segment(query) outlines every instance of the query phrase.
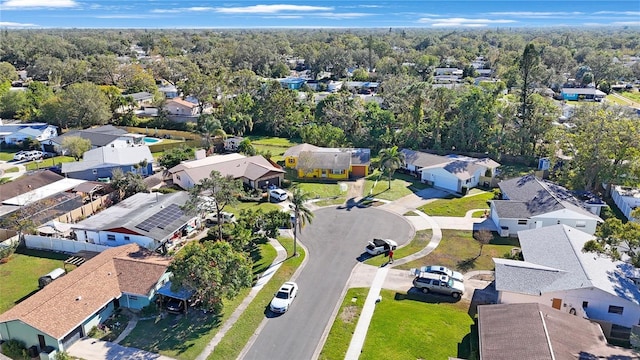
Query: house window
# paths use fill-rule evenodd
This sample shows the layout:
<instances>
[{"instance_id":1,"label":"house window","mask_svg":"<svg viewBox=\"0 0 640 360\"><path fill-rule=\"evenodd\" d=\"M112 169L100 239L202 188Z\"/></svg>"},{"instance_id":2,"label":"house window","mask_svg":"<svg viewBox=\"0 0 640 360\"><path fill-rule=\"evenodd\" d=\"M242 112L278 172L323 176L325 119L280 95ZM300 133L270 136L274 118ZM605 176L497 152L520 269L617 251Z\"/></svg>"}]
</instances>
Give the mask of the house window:
<instances>
[{"instance_id":1,"label":"house window","mask_svg":"<svg viewBox=\"0 0 640 360\"><path fill-rule=\"evenodd\" d=\"M528 221L529 220L524 219L526 220L518 220L518 225L527 225Z\"/></svg>"},{"instance_id":2,"label":"house window","mask_svg":"<svg viewBox=\"0 0 640 360\"><path fill-rule=\"evenodd\" d=\"M133 295L129 295L129 299L132 300L138 300L138 297Z\"/></svg>"},{"instance_id":3,"label":"house window","mask_svg":"<svg viewBox=\"0 0 640 360\"><path fill-rule=\"evenodd\" d=\"M561 224L561 221L559 220L557 220L557 224Z\"/></svg>"},{"instance_id":4,"label":"house window","mask_svg":"<svg viewBox=\"0 0 640 360\"><path fill-rule=\"evenodd\" d=\"M345 173L345 170L334 170L336 169L332 170L332 174L337 175L341 175Z\"/></svg>"},{"instance_id":5,"label":"house window","mask_svg":"<svg viewBox=\"0 0 640 360\"><path fill-rule=\"evenodd\" d=\"M179 175L176 175L176 179L180 181L181 179Z\"/></svg>"},{"instance_id":6,"label":"house window","mask_svg":"<svg viewBox=\"0 0 640 360\"><path fill-rule=\"evenodd\" d=\"M107 236L107 240L111 241L115 241L116 239L115 235L111 234L108 234Z\"/></svg>"},{"instance_id":7,"label":"house window","mask_svg":"<svg viewBox=\"0 0 640 360\"><path fill-rule=\"evenodd\" d=\"M124 236L124 240L126 241L130 241L130 237L128 236Z\"/></svg>"},{"instance_id":8,"label":"house window","mask_svg":"<svg viewBox=\"0 0 640 360\"><path fill-rule=\"evenodd\" d=\"M97 175L97 169L93 169L92 172L94 175Z\"/></svg>"},{"instance_id":9,"label":"house window","mask_svg":"<svg viewBox=\"0 0 640 360\"><path fill-rule=\"evenodd\" d=\"M623 307L610 305L608 309L608 313L617 314L622 315L623 313L624 308Z\"/></svg>"},{"instance_id":10,"label":"house window","mask_svg":"<svg viewBox=\"0 0 640 360\"><path fill-rule=\"evenodd\" d=\"M586 222L584 221L576 221L576 228L582 228L586 227Z\"/></svg>"},{"instance_id":11,"label":"house window","mask_svg":"<svg viewBox=\"0 0 640 360\"><path fill-rule=\"evenodd\" d=\"M582 304L582 308L588 308L588 301L583 301Z\"/></svg>"},{"instance_id":12,"label":"house window","mask_svg":"<svg viewBox=\"0 0 640 360\"><path fill-rule=\"evenodd\" d=\"M293 158L288 158L287 161L290 165L291 164L295 163L295 159Z\"/></svg>"}]
</instances>

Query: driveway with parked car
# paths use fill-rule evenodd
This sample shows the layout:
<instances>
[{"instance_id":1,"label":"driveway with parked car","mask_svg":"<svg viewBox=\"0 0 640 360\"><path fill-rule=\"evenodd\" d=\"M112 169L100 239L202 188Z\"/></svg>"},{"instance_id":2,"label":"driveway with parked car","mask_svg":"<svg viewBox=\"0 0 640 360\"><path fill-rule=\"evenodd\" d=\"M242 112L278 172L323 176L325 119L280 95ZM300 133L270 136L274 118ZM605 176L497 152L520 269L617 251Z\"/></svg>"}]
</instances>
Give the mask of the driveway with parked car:
<instances>
[{"instance_id":1,"label":"driveway with parked car","mask_svg":"<svg viewBox=\"0 0 640 360\"><path fill-rule=\"evenodd\" d=\"M308 262L295 280L298 286L296 299L282 316L268 316L268 321L246 353L244 359L311 359L337 304L342 301L342 292L354 267L362 257L368 242L375 238L391 239L401 245L413 237L414 229L403 217L374 207L364 208L339 209L335 207L317 209L311 224L304 227L299 237L308 250ZM267 307L266 313L272 313Z\"/></svg>"}]
</instances>

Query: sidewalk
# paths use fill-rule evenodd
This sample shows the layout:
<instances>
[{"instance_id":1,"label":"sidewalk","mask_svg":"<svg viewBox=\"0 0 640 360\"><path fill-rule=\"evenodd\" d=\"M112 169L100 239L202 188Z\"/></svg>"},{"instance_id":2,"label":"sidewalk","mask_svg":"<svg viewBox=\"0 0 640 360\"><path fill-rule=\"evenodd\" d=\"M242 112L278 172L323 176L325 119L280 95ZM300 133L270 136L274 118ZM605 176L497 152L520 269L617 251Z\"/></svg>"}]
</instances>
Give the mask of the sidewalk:
<instances>
[{"instance_id":1,"label":"sidewalk","mask_svg":"<svg viewBox=\"0 0 640 360\"><path fill-rule=\"evenodd\" d=\"M269 281L287 257L286 251L278 241L274 239L270 239L270 244L277 250L277 255L271 266L263 273L251 290L249 294L235 310L209 343L196 359L197 360L206 360L208 356L212 353L225 335L227 331L229 331L265 284ZM255 331L259 333L259 328Z\"/></svg>"},{"instance_id":2,"label":"sidewalk","mask_svg":"<svg viewBox=\"0 0 640 360\"><path fill-rule=\"evenodd\" d=\"M10 182L11 181L24 175L26 171L27 171L25 166L23 164L15 163L4 162L0 162L0 178L8 178ZM18 168L18 172L6 172L6 170L10 169L15 167Z\"/></svg>"}]
</instances>

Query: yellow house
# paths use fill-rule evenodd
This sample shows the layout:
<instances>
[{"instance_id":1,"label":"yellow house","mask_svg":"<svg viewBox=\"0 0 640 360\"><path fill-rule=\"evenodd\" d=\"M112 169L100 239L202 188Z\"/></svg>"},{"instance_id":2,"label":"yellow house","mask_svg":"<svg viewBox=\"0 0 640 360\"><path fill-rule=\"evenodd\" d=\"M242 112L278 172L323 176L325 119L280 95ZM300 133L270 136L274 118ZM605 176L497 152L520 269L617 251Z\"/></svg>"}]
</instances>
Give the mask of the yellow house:
<instances>
[{"instance_id":1,"label":"yellow house","mask_svg":"<svg viewBox=\"0 0 640 360\"><path fill-rule=\"evenodd\" d=\"M285 166L297 170L299 178L314 178L321 179L342 180L357 177L364 177L368 175L370 160L370 149L327 148L319 147L305 143L293 147L287 150L284 155L285 161Z\"/></svg>"}]
</instances>

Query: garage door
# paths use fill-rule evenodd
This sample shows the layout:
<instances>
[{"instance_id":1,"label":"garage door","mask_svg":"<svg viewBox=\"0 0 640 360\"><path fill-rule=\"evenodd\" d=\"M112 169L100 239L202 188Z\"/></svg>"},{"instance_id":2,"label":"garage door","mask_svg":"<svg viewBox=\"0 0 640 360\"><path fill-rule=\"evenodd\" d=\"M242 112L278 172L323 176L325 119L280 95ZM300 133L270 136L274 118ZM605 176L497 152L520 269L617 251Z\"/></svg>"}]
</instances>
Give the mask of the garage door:
<instances>
[{"instance_id":1,"label":"garage door","mask_svg":"<svg viewBox=\"0 0 640 360\"><path fill-rule=\"evenodd\" d=\"M82 337L82 328L83 327L79 326L66 336L63 338L62 342L64 350L66 350L77 341Z\"/></svg>"},{"instance_id":2,"label":"garage door","mask_svg":"<svg viewBox=\"0 0 640 360\"><path fill-rule=\"evenodd\" d=\"M458 179L454 177L452 178L450 177L438 176L435 181L434 184L435 187L438 187L456 192L458 191Z\"/></svg>"},{"instance_id":3,"label":"garage door","mask_svg":"<svg viewBox=\"0 0 640 360\"><path fill-rule=\"evenodd\" d=\"M354 177L365 177L366 175L366 166L352 166L351 176Z\"/></svg>"}]
</instances>

